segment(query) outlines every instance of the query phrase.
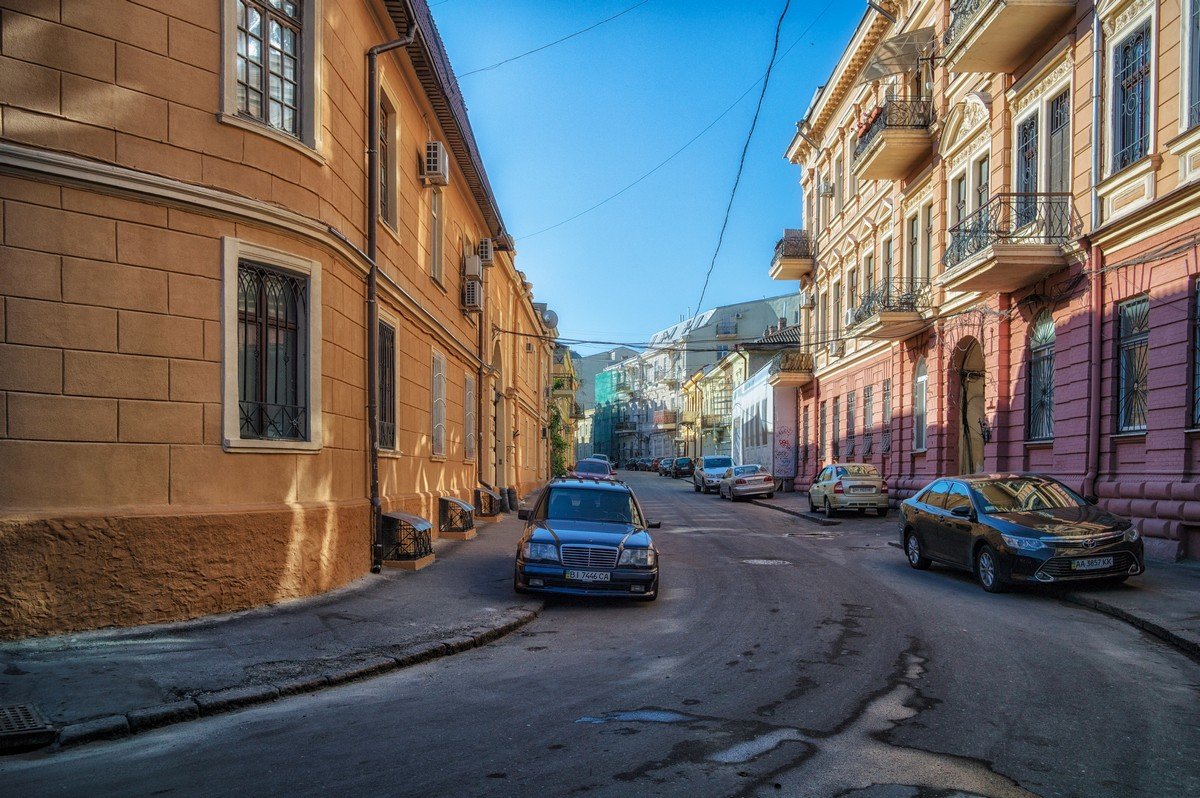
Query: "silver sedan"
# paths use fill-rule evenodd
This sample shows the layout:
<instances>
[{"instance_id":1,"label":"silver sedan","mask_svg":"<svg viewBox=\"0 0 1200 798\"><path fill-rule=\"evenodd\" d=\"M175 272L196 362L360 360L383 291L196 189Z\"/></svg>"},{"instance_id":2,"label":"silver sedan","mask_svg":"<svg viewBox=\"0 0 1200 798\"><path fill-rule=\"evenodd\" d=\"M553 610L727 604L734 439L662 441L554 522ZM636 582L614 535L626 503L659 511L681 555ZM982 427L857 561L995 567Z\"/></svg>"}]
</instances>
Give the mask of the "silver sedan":
<instances>
[{"instance_id":1,"label":"silver sedan","mask_svg":"<svg viewBox=\"0 0 1200 798\"><path fill-rule=\"evenodd\" d=\"M740 465L726 470L718 487L719 495L732 501L742 498L761 495L771 499L775 492L775 481L773 475L761 465Z\"/></svg>"}]
</instances>

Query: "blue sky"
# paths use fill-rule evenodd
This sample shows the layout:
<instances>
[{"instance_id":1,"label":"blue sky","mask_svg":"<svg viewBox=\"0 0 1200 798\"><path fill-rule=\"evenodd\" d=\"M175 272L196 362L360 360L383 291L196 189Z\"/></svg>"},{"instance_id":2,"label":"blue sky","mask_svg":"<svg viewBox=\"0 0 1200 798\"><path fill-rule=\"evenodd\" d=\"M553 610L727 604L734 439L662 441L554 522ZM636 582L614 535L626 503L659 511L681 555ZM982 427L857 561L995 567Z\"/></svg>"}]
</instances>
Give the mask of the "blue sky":
<instances>
[{"instance_id":1,"label":"blue sky","mask_svg":"<svg viewBox=\"0 0 1200 798\"><path fill-rule=\"evenodd\" d=\"M604 207L551 231L531 236L618 191L682 146L757 81L765 69L782 0L736 2L653 0L579 37L507 65L460 79L480 148L509 231L517 238L518 265L534 283L536 297L558 311L562 337L640 342L694 310L712 254L758 93L757 87L706 134L666 166ZM780 52L796 45L775 67L724 242L704 302L705 307L785 293L797 284L772 282L767 275L773 247L785 227L800 226L799 170L782 156L817 86L828 76L866 6L854 0L793 0L781 36ZM636 0L551 1L536 0L430 0L454 68L461 75L559 38L633 6ZM604 347L577 347L586 354Z\"/></svg>"}]
</instances>

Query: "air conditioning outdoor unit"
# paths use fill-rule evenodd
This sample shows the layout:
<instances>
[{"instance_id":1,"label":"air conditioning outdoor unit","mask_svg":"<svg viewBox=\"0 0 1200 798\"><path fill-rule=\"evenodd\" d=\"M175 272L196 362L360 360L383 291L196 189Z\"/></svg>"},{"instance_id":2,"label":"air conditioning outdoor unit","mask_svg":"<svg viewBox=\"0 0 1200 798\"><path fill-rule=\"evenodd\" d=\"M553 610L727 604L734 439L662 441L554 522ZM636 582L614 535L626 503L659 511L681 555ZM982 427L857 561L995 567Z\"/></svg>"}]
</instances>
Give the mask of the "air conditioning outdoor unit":
<instances>
[{"instance_id":1,"label":"air conditioning outdoor unit","mask_svg":"<svg viewBox=\"0 0 1200 798\"><path fill-rule=\"evenodd\" d=\"M828 351L831 356L838 357L843 356L845 349L845 342L841 340L836 340L828 343Z\"/></svg>"},{"instance_id":2,"label":"air conditioning outdoor unit","mask_svg":"<svg viewBox=\"0 0 1200 798\"><path fill-rule=\"evenodd\" d=\"M816 297L814 292L806 290L800 290L798 296L800 308L813 309L816 304Z\"/></svg>"},{"instance_id":3,"label":"air conditioning outdoor unit","mask_svg":"<svg viewBox=\"0 0 1200 798\"><path fill-rule=\"evenodd\" d=\"M844 326L848 328L854 326L857 322L857 313L856 309L846 309L844 316Z\"/></svg>"},{"instance_id":4,"label":"air conditioning outdoor unit","mask_svg":"<svg viewBox=\"0 0 1200 798\"><path fill-rule=\"evenodd\" d=\"M473 279L467 279L463 281L462 295L463 309L468 312L481 312L483 309L483 287L480 281Z\"/></svg>"},{"instance_id":5,"label":"air conditioning outdoor unit","mask_svg":"<svg viewBox=\"0 0 1200 798\"><path fill-rule=\"evenodd\" d=\"M819 194L823 197L830 197L834 196L834 184L827 180L823 180L819 188Z\"/></svg>"},{"instance_id":6,"label":"air conditioning outdoor unit","mask_svg":"<svg viewBox=\"0 0 1200 798\"><path fill-rule=\"evenodd\" d=\"M482 280L482 269L481 258L476 255L467 255L464 259L463 274L468 279Z\"/></svg>"},{"instance_id":7,"label":"air conditioning outdoor unit","mask_svg":"<svg viewBox=\"0 0 1200 798\"><path fill-rule=\"evenodd\" d=\"M424 171L424 179L427 185L447 185L449 181L449 158L444 144L439 141L428 141L426 145Z\"/></svg>"},{"instance_id":8,"label":"air conditioning outdoor unit","mask_svg":"<svg viewBox=\"0 0 1200 798\"><path fill-rule=\"evenodd\" d=\"M492 265L494 258L494 246L491 238L485 238L480 240L478 247L478 256L482 264L486 266Z\"/></svg>"}]
</instances>

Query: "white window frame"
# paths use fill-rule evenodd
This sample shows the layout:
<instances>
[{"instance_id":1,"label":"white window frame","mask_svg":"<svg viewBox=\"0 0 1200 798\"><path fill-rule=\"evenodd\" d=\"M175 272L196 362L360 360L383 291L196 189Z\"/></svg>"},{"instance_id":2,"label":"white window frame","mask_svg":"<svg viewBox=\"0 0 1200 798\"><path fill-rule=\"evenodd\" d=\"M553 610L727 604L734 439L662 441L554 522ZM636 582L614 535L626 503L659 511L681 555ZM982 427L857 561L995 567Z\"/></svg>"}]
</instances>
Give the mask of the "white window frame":
<instances>
[{"instance_id":1,"label":"white window frame","mask_svg":"<svg viewBox=\"0 0 1200 798\"><path fill-rule=\"evenodd\" d=\"M1158 102L1159 52L1161 37L1158 24L1157 3L1152 0L1133 0L1129 7L1143 6L1138 12L1119 17L1114 28L1106 33L1104 45L1104 105L1105 113L1104 128L1105 144L1102 162L1103 168L1102 173L1105 179L1119 173L1114 170L1113 157L1116 137L1115 126L1114 99L1115 94L1114 77L1115 64L1114 55L1117 45L1136 29L1148 21L1151 37L1149 91L1146 107L1149 111L1147 155L1122 169L1120 173L1139 170L1139 164L1144 165L1156 153L1158 141L1157 121L1158 117Z\"/></svg>"},{"instance_id":2,"label":"white window frame","mask_svg":"<svg viewBox=\"0 0 1200 798\"><path fill-rule=\"evenodd\" d=\"M223 361L222 366L222 448L228 452L319 452L323 444L322 395L322 263L232 237L222 237L222 309L221 320ZM308 416L309 440L242 439L239 408L238 341L238 271L241 260L248 260L304 277L308 280L308 313L305 323L305 341L308 369L305 394Z\"/></svg>"},{"instance_id":3,"label":"white window frame","mask_svg":"<svg viewBox=\"0 0 1200 798\"><path fill-rule=\"evenodd\" d=\"M321 159L322 132L321 101L323 97L320 65L323 60L321 30L324 26L323 9L324 0L295 0L301 7L299 109L300 137L294 137L269 125L242 116L238 114L236 65L237 49L237 11L236 0L221 0L221 82L219 121L271 138L307 155Z\"/></svg>"},{"instance_id":4,"label":"white window frame","mask_svg":"<svg viewBox=\"0 0 1200 798\"><path fill-rule=\"evenodd\" d=\"M925 358L921 357L914 368L913 399L913 452L927 452L928 439L928 417L929 413L928 400L928 370Z\"/></svg>"},{"instance_id":5,"label":"white window frame","mask_svg":"<svg viewBox=\"0 0 1200 798\"><path fill-rule=\"evenodd\" d=\"M430 417L430 454L432 458L445 458L447 445L446 422L446 356L437 350L432 350L431 356Z\"/></svg>"},{"instance_id":6,"label":"white window frame","mask_svg":"<svg viewBox=\"0 0 1200 798\"><path fill-rule=\"evenodd\" d=\"M1194 129L1200 129L1200 120L1194 125L1189 124L1190 110L1194 102L1200 102L1200 81L1193 85L1191 70L1191 62L1194 57L1193 53L1200 50L1200 42L1193 37L1191 22L1193 14L1200 12L1200 0L1186 0L1181 3L1181 71L1179 131L1181 134Z\"/></svg>"},{"instance_id":7,"label":"white window frame","mask_svg":"<svg viewBox=\"0 0 1200 798\"><path fill-rule=\"evenodd\" d=\"M1051 151L1050 142L1051 102L1061 94L1063 90L1067 90L1069 106L1068 119L1068 141L1072 138L1074 131L1075 92L1073 82L1074 70L1069 70L1067 75L1050 85L1038 89L1038 94L1012 121L1011 132L1012 162L1010 191L1017 192L1018 132L1022 123L1036 113L1038 118L1037 140L1038 158L1037 193L1048 193ZM1067 184L1071 185L1073 178L1073 154L1067 165ZM972 167L971 172L976 172L979 160L977 155L971 159ZM971 192L968 186L968 199Z\"/></svg>"}]
</instances>

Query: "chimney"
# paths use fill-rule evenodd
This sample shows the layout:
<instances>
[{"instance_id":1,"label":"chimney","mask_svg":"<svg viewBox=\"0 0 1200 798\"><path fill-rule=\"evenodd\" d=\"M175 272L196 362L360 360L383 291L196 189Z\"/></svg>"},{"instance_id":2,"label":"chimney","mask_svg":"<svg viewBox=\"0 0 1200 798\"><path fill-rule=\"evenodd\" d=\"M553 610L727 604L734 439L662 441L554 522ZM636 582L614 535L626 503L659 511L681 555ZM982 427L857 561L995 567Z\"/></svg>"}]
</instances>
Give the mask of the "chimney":
<instances>
[{"instance_id":1,"label":"chimney","mask_svg":"<svg viewBox=\"0 0 1200 798\"><path fill-rule=\"evenodd\" d=\"M787 325L787 321L786 317L778 317L778 329L783 330Z\"/></svg>"}]
</instances>

